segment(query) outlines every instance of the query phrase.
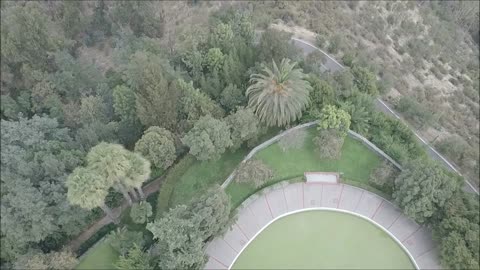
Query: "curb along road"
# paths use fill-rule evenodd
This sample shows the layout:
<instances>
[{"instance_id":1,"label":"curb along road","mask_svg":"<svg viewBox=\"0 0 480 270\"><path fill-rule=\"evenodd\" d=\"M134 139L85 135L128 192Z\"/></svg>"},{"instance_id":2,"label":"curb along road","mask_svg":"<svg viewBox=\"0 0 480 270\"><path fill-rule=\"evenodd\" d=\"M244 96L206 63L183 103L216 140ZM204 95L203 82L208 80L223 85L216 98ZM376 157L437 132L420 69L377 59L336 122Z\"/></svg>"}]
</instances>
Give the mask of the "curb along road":
<instances>
[{"instance_id":1,"label":"curb along road","mask_svg":"<svg viewBox=\"0 0 480 270\"><path fill-rule=\"evenodd\" d=\"M465 183L464 190L479 195L479 192L476 187L455 168L455 166L428 144L428 142L421 137L394 111L383 101L379 98L377 98L376 101L377 108L385 113L393 116L398 119L410 128L415 135L422 144L426 147L428 155L434 159L437 160L445 167L449 170L454 172L463 177L464 177ZM324 51L308 42L297 38L292 38L294 45L302 50L304 54L308 54L315 50L318 50L326 56L326 61L324 67L330 71L334 72L343 70L344 66L342 65Z\"/></svg>"}]
</instances>

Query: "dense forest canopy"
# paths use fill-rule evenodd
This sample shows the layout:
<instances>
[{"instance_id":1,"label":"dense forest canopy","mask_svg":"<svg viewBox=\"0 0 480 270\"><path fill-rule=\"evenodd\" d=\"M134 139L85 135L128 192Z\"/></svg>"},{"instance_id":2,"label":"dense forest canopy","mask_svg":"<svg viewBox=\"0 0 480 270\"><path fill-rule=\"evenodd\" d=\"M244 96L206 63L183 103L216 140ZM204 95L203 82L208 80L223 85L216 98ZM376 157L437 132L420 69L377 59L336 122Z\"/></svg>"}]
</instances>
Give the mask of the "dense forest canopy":
<instances>
[{"instance_id":1,"label":"dense forest canopy","mask_svg":"<svg viewBox=\"0 0 480 270\"><path fill-rule=\"evenodd\" d=\"M375 4L350 2L337 5L333 2L312 3L314 12L307 12L303 3L277 1L256 3L120 1L1 1L1 267L57 269L74 267L76 260L74 254L63 249L72 239L105 213L117 222L110 209L119 206L123 197L132 207L131 216L154 234L148 245L132 233L119 230L110 235L122 255L116 268L161 267L201 268L205 262L203 251L206 243L226 228L231 208L227 195L215 188L145 225L152 216L152 205L136 201L145 199L142 188L154 171L168 170L182 157L187 155L201 161L216 160L224 153L255 145L271 125L279 128L319 119L323 133L315 140L320 144L331 144L331 156L336 157L349 127L365 136L399 162L426 157L413 134L405 125L376 111L372 102L379 95L385 95L400 83L390 81L394 74L383 72L360 51L348 54L350 44L338 36L326 35L331 25L340 24L340 18L314 16L322 8L350 12L357 8L377 8ZM459 223L466 225L449 234L442 246L442 257L448 266L462 268L478 264L478 239L471 235L478 230L478 216L472 212L479 207L465 195L459 195L459 180L429 162L426 166L436 177L426 176L413 163L399 178L395 195L402 208L407 209L418 222L430 222L440 233ZM471 175L478 174L478 133L478 125L467 120L478 119L479 86L478 81L478 61L470 60L462 66L453 60L443 59L462 72L454 82L464 84L461 98L452 94L444 99L452 102L447 106L469 110L462 131L442 140L438 146ZM448 26L448 31L438 30L434 37L450 41L458 31L472 35L467 39L462 33L462 46L477 41L469 57L478 57L478 4L447 1L429 4L425 2L396 2L388 9L417 10L426 13L425 18ZM317 45L327 44L331 53L342 52L342 61L347 67L344 72L324 73L322 56L314 53L304 60L301 51L290 42L291 34L267 25L278 22L305 24L318 34ZM430 107L434 102L435 90L417 91L424 98L401 99L397 106L408 119L421 126L448 124L445 129L452 130L451 118L436 119ZM425 193L434 194L434 203L414 198L405 199L417 184L412 179L419 175L426 179ZM269 169L254 161L248 171L264 178L271 177ZM388 16L385 20L417 31L420 26ZM165 229L175 225L186 238ZM412 50L423 46L412 42L402 44ZM460 247L456 254L448 249L446 242ZM448 192L436 194L435 185L448 188ZM369 31L377 34L378 22L369 21L373 26ZM307 14L303 22L292 19L300 14ZM418 105L426 98L429 104L425 110ZM192 253L191 257L182 257L182 249ZM332 142L333 135L341 139ZM461 253L464 259L454 258Z\"/></svg>"}]
</instances>

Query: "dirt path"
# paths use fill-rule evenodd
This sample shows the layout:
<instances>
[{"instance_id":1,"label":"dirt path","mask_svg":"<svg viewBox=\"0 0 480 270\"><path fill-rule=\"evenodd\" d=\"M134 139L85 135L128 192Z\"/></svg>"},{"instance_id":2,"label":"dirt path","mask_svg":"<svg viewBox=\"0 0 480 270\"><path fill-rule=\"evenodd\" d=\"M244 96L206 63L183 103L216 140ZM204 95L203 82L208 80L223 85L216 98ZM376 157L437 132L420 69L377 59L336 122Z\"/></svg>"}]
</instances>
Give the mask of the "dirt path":
<instances>
[{"instance_id":1,"label":"dirt path","mask_svg":"<svg viewBox=\"0 0 480 270\"><path fill-rule=\"evenodd\" d=\"M106 216L104 216L92 224L84 231L66 245L68 249L74 252L86 241L91 237L98 231L103 227L113 222L112 220ZM164 178L163 176L151 182L142 188L146 197L159 190L159 189ZM116 208L112 209L114 216L119 217L124 210L128 207L128 203L124 200L122 200L122 204Z\"/></svg>"}]
</instances>

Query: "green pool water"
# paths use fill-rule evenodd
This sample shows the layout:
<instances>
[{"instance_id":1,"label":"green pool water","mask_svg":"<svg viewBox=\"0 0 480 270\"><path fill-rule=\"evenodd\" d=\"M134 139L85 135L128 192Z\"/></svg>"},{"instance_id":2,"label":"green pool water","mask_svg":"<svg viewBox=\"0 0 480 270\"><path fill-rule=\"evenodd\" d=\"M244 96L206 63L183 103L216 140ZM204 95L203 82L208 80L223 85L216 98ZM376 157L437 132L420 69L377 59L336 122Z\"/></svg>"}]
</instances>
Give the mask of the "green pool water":
<instances>
[{"instance_id":1,"label":"green pool water","mask_svg":"<svg viewBox=\"0 0 480 270\"><path fill-rule=\"evenodd\" d=\"M347 268L368 269L415 269L413 264L401 246L384 231L365 219L347 213L319 210L296 213L282 218L270 225L257 236L243 251L233 265L231 269L327 269L338 268L343 269Z\"/></svg>"}]
</instances>

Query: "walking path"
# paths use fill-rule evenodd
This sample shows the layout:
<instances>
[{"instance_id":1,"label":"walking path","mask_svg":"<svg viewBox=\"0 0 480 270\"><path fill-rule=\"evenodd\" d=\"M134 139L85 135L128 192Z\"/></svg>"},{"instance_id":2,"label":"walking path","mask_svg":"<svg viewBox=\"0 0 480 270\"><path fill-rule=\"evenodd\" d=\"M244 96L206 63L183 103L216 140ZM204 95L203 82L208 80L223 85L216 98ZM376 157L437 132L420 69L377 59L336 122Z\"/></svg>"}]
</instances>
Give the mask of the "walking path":
<instances>
[{"instance_id":1,"label":"walking path","mask_svg":"<svg viewBox=\"0 0 480 270\"><path fill-rule=\"evenodd\" d=\"M74 239L68 243L67 248L74 252L79 248L81 244L88 240L91 237L99 230L103 227L113 222L109 217L105 216L95 222L87 229L80 234ZM165 178L162 176L144 186L143 189L145 196L147 197L158 190L162 181ZM120 218L121 213L129 206L125 199L123 199L121 205L113 209L112 210L113 215Z\"/></svg>"},{"instance_id":2,"label":"walking path","mask_svg":"<svg viewBox=\"0 0 480 270\"><path fill-rule=\"evenodd\" d=\"M229 269L237 256L245 246L261 229L278 216L302 209L320 208L339 209L357 214L376 223L391 234L403 245L420 269L441 269L436 243L433 242L430 230L419 225L404 215L401 210L388 201L368 191L344 184L296 183L292 184L280 183L252 196L244 202L238 210L237 220L223 237L217 237L208 245L206 251L209 259L204 269Z\"/></svg>"}]
</instances>

